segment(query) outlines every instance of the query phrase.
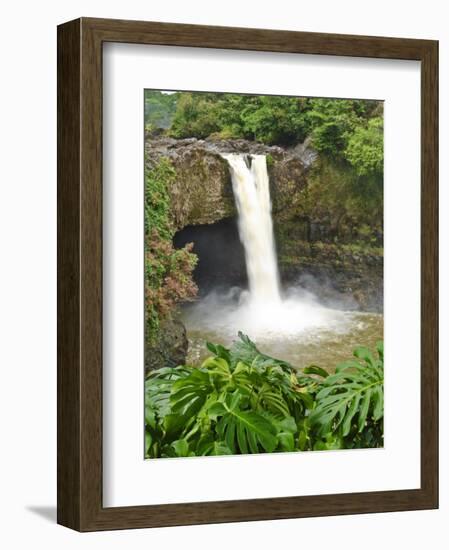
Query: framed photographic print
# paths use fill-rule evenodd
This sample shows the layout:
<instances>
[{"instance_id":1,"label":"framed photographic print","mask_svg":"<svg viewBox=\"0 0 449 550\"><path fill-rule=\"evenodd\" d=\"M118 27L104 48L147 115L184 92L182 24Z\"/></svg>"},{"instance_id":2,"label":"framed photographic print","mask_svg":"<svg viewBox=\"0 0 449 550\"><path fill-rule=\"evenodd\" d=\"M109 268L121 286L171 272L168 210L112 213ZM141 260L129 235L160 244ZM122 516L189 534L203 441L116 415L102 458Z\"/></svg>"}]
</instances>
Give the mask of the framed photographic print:
<instances>
[{"instance_id":1,"label":"framed photographic print","mask_svg":"<svg viewBox=\"0 0 449 550\"><path fill-rule=\"evenodd\" d=\"M437 508L438 504L437 199L438 167L438 43L433 41L81 18L58 27L58 523L84 531Z\"/></svg>"}]
</instances>

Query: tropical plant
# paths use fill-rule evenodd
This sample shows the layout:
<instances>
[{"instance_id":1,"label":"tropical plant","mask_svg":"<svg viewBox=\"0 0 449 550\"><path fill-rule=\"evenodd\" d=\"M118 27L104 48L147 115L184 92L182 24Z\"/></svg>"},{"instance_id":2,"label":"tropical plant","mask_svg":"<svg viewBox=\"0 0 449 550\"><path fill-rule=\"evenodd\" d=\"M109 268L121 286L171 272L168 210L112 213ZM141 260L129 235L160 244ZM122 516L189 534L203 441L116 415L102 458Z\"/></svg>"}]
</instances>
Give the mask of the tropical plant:
<instances>
[{"instance_id":1,"label":"tropical plant","mask_svg":"<svg viewBox=\"0 0 449 550\"><path fill-rule=\"evenodd\" d=\"M383 355L383 345L380 341L377 345L377 358L366 347L359 347L354 352L355 359L339 364L334 374L330 375L322 370L318 372L314 366L304 369L305 374L318 374L322 380L318 390L315 395L315 406L308 419L310 426L315 429L317 435L324 437L331 432L343 438L349 438L345 446L362 446L363 441L370 440L376 444L370 446L380 446L383 441L383 411L384 405L383 388L384 378Z\"/></svg>"},{"instance_id":2,"label":"tropical plant","mask_svg":"<svg viewBox=\"0 0 449 550\"><path fill-rule=\"evenodd\" d=\"M229 349L220 345L208 344L208 349L213 353L199 368L182 366L162 369L152 372L146 380L145 391L146 426L146 457L269 452L287 450L293 451L297 445L299 419L303 418L307 409L313 405L313 401L299 382L292 367L288 363L266 356L244 335L239 333L240 340Z\"/></svg>"},{"instance_id":3,"label":"tropical plant","mask_svg":"<svg viewBox=\"0 0 449 550\"><path fill-rule=\"evenodd\" d=\"M351 361L339 366L335 374L330 375L324 370L312 365L299 374L289 363L263 354L247 336L239 332L239 339L229 348L208 342L207 347L212 354L200 367L182 366L161 369L151 372L145 381L145 454L146 458L254 453L378 446L382 443L383 389L383 358L376 359L363 347L355 351L356 357L365 361L364 365L356 361Z\"/></svg>"}]
</instances>

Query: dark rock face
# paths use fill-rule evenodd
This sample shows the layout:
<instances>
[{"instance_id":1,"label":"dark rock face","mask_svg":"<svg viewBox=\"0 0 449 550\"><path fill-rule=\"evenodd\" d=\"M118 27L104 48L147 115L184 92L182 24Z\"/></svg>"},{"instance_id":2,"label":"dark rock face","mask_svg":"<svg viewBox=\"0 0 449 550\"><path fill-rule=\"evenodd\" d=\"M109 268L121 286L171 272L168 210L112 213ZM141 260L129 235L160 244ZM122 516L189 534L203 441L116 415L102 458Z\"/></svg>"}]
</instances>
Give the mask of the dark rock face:
<instances>
[{"instance_id":1,"label":"dark rock face","mask_svg":"<svg viewBox=\"0 0 449 550\"><path fill-rule=\"evenodd\" d=\"M278 254L279 268L282 281L286 286L298 284L317 295L326 305L366 311L383 312L383 257L380 253L354 251L347 247L338 246L334 244L312 243L298 239L290 242L288 247L282 247Z\"/></svg>"},{"instance_id":2,"label":"dark rock face","mask_svg":"<svg viewBox=\"0 0 449 550\"><path fill-rule=\"evenodd\" d=\"M231 181L226 161L217 153L208 151L198 145L197 140L169 140L165 138L148 142L146 147L147 157L147 165L151 166L155 162L161 157L166 157L170 159L176 171L176 180L169 190L171 202L171 210L174 226L178 229L191 225L210 224L235 214L235 207L233 198Z\"/></svg>"},{"instance_id":3,"label":"dark rock face","mask_svg":"<svg viewBox=\"0 0 449 550\"><path fill-rule=\"evenodd\" d=\"M186 359L188 347L188 341L185 327L178 319L167 319L162 321L158 336L158 340L151 344L146 343L145 356L145 373L163 367L172 367L184 364Z\"/></svg>"},{"instance_id":4,"label":"dark rock face","mask_svg":"<svg viewBox=\"0 0 449 550\"><path fill-rule=\"evenodd\" d=\"M180 248L189 242L194 242L193 252L197 254L198 260L194 273L194 278L199 290L199 296L204 295L214 289L227 289L233 286L247 286L247 278L244 250L239 237L236 217L224 219L210 225L198 225L188 226L175 234L174 241L175 247Z\"/></svg>"},{"instance_id":5,"label":"dark rock face","mask_svg":"<svg viewBox=\"0 0 449 550\"><path fill-rule=\"evenodd\" d=\"M300 158L295 156L287 156L281 160L274 162L268 169L270 181L270 194L272 202L272 215L275 222L292 218L299 205L301 198L301 191L307 186L307 170L304 164Z\"/></svg>"}]
</instances>

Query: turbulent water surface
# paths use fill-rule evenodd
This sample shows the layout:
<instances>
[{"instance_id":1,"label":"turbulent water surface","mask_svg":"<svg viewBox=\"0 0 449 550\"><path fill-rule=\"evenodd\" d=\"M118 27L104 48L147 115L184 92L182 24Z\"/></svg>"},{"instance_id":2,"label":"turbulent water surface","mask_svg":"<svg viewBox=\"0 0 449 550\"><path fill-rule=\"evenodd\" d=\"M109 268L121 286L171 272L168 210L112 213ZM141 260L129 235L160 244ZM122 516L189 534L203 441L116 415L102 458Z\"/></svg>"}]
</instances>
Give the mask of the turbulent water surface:
<instances>
[{"instance_id":1,"label":"turbulent water surface","mask_svg":"<svg viewBox=\"0 0 449 550\"><path fill-rule=\"evenodd\" d=\"M236 289L225 294L213 293L193 304L186 306L183 310L183 321L187 329L189 341L188 363L197 364L210 354L205 346L206 341L223 344L228 347L237 337L237 331L241 330L256 342L262 352L288 361L296 367L302 368L313 363L328 369L333 369L338 363L351 357L354 348L361 345L374 347L377 341L383 339L383 318L381 314L331 309L320 305L316 299L297 288L278 306L264 307L253 306L248 299L247 293Z\"/></svg>"}]
</instances>

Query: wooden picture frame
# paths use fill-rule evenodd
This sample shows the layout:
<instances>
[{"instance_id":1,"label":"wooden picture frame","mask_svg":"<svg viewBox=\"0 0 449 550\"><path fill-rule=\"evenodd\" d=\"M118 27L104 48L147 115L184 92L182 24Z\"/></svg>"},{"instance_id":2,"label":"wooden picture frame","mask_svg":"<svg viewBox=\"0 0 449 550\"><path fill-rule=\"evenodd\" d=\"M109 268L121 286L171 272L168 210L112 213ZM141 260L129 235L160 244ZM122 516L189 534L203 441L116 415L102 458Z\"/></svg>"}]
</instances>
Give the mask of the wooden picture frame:
<instances>
[{"instance_id":1,"label":"wooden picture frame","mask_svg":"<svg viewBox=\"0 0 449 550\"><path fill-rule=\"evenodd\" d=\"M82 18L58 26L58 478L58 523L80 531L152 527L366 513L430 509L438 507L438 214L438 42L426 40L372 37L130 21ZM421 489L192 503L104 508L102 501L102 46L104 42L165 45L274 52L412 60L421 61L421 209Z\"/></svg>"}]
</instances>

